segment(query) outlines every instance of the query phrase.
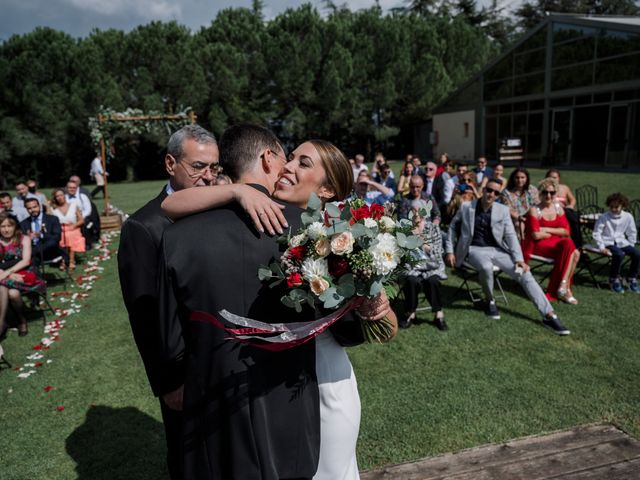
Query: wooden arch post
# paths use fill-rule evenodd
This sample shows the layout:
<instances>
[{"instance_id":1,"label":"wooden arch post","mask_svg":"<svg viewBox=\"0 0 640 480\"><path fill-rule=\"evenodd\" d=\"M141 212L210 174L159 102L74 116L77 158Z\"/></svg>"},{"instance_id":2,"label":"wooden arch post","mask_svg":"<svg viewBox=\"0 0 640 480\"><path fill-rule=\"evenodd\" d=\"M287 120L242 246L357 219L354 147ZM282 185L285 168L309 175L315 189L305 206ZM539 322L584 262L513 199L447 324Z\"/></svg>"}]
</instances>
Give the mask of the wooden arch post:
<instances>
[{"instance_id":1,"label":"wooden arch post","mask_svg":"<svg viewBox=\"0 0 640 480\"><path fill-rule=\"evenodd\" d=\"M129 115L116 113L108 115L98 114L97 116L98 124L101 125L107 121L124 122L132 122L151 121L155 122L178 121L186 120L183 115ZM109 200L108 189L108 177L105 173L104 177L104 216L109 216L111 212L111 208ZM104 135L100 135L100 152L103 171L107 173L106 164L106 143ZM195 124L198 116L191 110L187 114L191 124Z\"/></svg>"}]
</instances>

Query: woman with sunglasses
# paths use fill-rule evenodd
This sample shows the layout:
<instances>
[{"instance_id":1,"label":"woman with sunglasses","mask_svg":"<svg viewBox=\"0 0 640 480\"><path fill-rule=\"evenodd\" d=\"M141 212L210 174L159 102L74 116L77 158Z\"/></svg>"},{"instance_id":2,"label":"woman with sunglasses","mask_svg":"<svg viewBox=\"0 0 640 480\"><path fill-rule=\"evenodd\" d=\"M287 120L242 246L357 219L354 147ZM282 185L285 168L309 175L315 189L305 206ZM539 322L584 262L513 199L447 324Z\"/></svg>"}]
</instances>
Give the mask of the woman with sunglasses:
<instances>
[{"instance_id":1,"label":"woman with sunglasses","mask_svg":"<svg viewBox=\"0 0 640 480\"><path fill-rule=\"evenodd\" d=\"M545 178L540 183L538 187L540 202L529 210L526 221L526 232L523 251L524 257L527 264L532 254L554 259L554 265L546 292L547 298L551 300L560 300L570 304L578 303L572 292L573 277L580 257L580 252L576 248L570 237L570 227L564 209L555 199L559 190L558 183L551 178Z\"/></svg>"}]
</instances>

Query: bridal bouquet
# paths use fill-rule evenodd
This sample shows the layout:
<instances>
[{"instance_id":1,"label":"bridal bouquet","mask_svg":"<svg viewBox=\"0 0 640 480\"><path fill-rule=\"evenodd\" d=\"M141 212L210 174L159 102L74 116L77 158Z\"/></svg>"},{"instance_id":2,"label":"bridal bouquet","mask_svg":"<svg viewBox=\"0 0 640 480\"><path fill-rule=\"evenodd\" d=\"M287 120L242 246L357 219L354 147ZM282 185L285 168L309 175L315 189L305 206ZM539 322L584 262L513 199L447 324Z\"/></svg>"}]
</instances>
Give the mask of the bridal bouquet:
<instances>
[{"instance_id":1,"label":"bridal bouquet","mask_svg":"<svg viewBox=\"0 0 640 480\"><path fill-rule=\"evenodd\" d=\"M400 270L408 264L416 263L416 251L422 247L424 241L412 233L413 225L410 220L394 221L385 207L376 204L369 206L361 199L350 200L342 204L326 204L324 210L318 197L313 194L306 210L302 215L303 228L280 239L288 246L278 262L259 268L260 280L270 281L272 287L285 282L288 290L281 300L285 305L300 311L304 302L315 308L321 305L326 309L341 309L352 299L376 297L384 287L393 290L393 284ZM391 325L384 319L376 322L362 321L365 337L370 342L379 342L387 340Z\"/></svg>"}]
</instances>

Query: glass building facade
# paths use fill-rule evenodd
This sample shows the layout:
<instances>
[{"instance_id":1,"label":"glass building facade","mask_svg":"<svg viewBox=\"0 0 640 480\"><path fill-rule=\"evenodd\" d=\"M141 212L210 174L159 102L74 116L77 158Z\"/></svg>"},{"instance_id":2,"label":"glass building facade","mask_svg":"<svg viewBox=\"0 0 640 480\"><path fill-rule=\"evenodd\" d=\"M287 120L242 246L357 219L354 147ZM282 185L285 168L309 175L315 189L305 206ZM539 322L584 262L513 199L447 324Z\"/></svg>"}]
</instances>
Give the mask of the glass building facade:
<instances>
[{"instance_id":1,"label":"glass building facade","mask_svg":"<svg viewBox=\"0 0 640 480\"><path fill-rule=\"evenodd\" d=\"M502 139L518 136L523 142L525 163L535 165L553 165L600 166L640 169L640 18L577 17L562 15L553 15L524 36L517 44L482 71L479 75L446 101L434 114L472 108L476 111L476 154L484 153L491 159L497 159Z\"/></svg>"}]
</instances>

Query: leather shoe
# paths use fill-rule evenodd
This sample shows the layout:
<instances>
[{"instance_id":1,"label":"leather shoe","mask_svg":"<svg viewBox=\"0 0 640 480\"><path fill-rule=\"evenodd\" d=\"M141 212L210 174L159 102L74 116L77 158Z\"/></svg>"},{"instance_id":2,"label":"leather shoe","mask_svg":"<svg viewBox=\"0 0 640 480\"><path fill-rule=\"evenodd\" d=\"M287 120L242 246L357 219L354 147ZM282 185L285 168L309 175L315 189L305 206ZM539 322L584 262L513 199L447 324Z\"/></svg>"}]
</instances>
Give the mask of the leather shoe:
<instances>
[{"instance_id":1,"label":"leather shoe","mask_svg":"<svg viewBox=\"0 0 640 480\"><path fill-rule=\"evenodd\" d=\"M441 331L446 331L448 330L448 326L443 316L440 318L435 318L433 324Z\"/></svg>"}]
</instances>

